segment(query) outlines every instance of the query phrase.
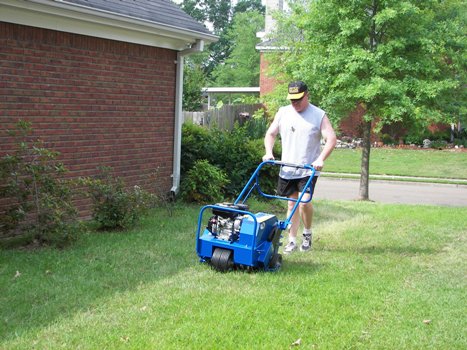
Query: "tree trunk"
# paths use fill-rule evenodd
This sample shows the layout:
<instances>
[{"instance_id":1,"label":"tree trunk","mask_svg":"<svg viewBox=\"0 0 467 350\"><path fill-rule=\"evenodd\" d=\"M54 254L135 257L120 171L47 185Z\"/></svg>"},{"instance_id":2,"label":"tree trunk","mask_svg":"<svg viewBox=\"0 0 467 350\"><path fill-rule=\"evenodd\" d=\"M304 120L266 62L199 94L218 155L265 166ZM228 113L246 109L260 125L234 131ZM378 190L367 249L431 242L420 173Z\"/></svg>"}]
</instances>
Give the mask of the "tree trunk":
<instances>
[{"instance_id":1,"label":"tree trunk","mask_svg":"<svg viewBox=\"0 0 467 350\"><path fill-rule=\"evenodd\" d=\"M369 168L370 160L371 138L371 125L372 125L371 121L365 121L363 125L363 145L361 167L361 175L360 180L359 199L361 200L369 200Z\"/></svg>"}]
</instances>

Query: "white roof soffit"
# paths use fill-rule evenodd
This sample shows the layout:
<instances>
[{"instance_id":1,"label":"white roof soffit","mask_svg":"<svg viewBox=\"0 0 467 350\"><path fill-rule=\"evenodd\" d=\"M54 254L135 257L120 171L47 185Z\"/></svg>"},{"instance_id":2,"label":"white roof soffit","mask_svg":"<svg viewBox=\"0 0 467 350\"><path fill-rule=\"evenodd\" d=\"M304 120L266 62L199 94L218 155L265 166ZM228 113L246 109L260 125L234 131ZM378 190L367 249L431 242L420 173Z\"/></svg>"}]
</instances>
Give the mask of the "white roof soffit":
<instances>
[{"instance_id":1,"label":"white roof soffit","mask_svg":"<svg viewBox=\"0 0 467 350\"><path fill-rule=\"evenodd\" d=\"M210 93L259 93L260 91L260 87L206 87L202 89L203 92Z\"/></svg>"},{"instance_id":2,"label":"white roof soffit","mask_svg":"<svg viewBox=\"0 0 467 350\"><path fill-rule=\"evenodd\" d=\"M180 51L188 48L198 40L202 40L208 43L218 41L216 36L168 26L145 20L81 6L64 3L59 0L52 1L44 0L0 0L0 21L84 35L170 49Z\"/></svg>"}]
</instances>

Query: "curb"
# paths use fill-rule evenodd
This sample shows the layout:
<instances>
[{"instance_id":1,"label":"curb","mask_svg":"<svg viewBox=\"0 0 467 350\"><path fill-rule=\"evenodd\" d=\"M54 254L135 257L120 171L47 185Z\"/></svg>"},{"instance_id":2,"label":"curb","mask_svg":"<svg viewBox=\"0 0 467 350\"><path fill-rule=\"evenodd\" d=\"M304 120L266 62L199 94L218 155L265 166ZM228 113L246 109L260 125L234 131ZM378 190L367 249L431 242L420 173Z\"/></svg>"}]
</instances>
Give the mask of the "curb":
<instances>
[{"instance_id":1,"label":"curb","mask_svg":"<svg viewBox=\"0 0 467 350\"><path fill-rule=\"evenodd\" d=\"M373 175L369 175L370 180L383 180L387 181L416 182L438 183L449 184L454 184L467 185L467 179L445 178L421 177L410 176L388 175ZM340 178L347 179L359 179L361 174L349 173L341 173L325 172L321 171L321 176L326 177Z\"/></svg>"}]
</instances>

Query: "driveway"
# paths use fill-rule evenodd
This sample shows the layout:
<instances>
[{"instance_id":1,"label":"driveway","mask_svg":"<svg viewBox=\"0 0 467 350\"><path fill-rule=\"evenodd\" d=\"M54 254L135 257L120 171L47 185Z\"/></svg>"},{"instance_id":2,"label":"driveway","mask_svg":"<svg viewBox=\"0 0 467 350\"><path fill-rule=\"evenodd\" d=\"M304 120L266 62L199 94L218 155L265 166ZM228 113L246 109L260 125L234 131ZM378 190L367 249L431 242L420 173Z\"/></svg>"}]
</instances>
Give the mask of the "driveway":
<instances>
[{"instance_id":1,"label":"driveway","mask_svg":"<svg viewBox=\"0 0 467 350\"><path fill-rule=\"evenodd\" d=\"M369 196L371 201L386 203L419 204L460 207L467 206L467 185L457 185L428 183L408 182L375 180L370 180L369 189ZM337 200L356 200L359 196L359 180L323 177L319 177L314 194L314 200L324 199Z\"/></svg>"}]
</instances>

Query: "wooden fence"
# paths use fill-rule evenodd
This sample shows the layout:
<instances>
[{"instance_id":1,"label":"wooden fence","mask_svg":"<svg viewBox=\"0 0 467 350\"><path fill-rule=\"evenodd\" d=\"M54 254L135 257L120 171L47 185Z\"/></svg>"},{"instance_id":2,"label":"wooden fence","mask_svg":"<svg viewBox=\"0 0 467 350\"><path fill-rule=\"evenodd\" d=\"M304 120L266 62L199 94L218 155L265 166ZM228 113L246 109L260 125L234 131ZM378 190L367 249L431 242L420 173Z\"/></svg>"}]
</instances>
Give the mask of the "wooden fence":
<instances>
[{"instance_id":1,"label":"wooden fence","mask_svg":"<svg viewBox=\"0 0 467 350\"><path fill-rule=\"evenodd\" d=\"M184 122L192 122L192 123L205 126L209 128L215 126L222 130L232 130L235 122L237 121L241 124L253 116L254 112L263 107L263 104L253 104L249 105L225 105L218 109L211 109L207 111L199 112L191 112L183 111L183 118Z\"/></svg>"}]
</instances>

